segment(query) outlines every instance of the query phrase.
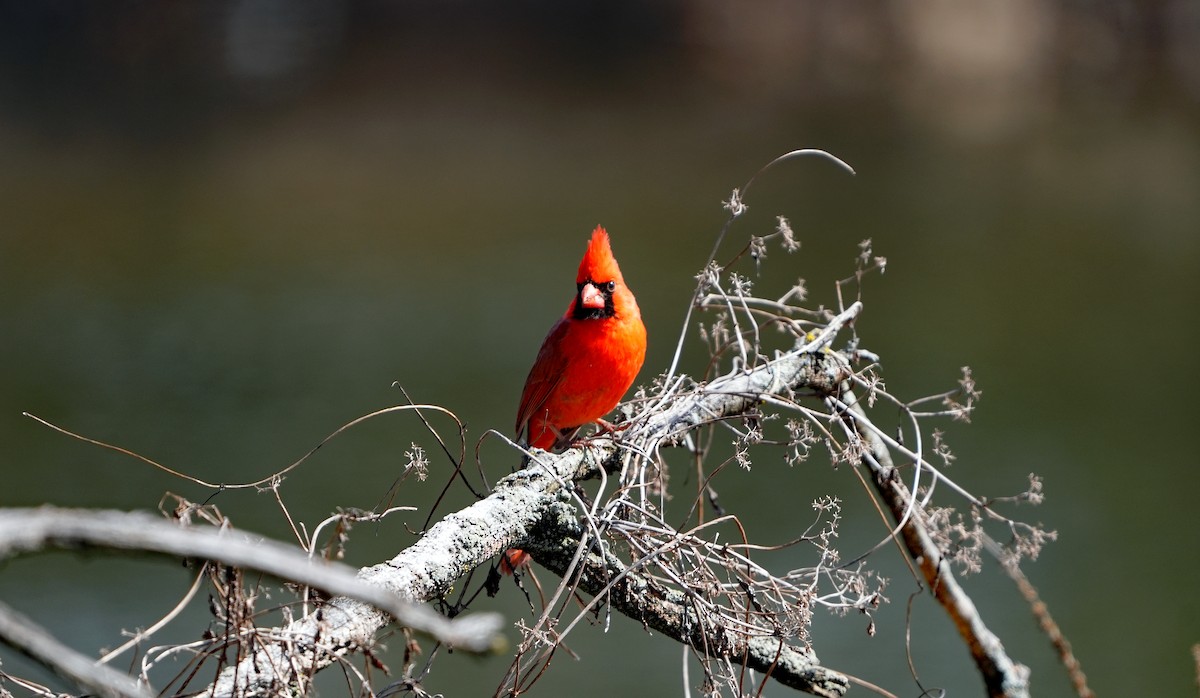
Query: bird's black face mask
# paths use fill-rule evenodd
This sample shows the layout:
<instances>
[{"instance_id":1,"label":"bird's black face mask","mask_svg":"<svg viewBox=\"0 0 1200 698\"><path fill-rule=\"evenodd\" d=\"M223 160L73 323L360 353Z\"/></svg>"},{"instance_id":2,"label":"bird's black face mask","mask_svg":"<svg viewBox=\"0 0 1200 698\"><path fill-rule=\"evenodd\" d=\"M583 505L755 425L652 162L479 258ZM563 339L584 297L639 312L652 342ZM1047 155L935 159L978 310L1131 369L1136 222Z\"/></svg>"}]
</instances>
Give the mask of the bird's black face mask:
<instances>
[{"instance_id":1,"label":"bird's black face mask","mask_svg":"<svg viewBox=\"0 0 1200 698\"><path fill-rule=\"evenodd\" d=\"M600 319L605 319L614 317L613 293L616 287L616 281L611 281L600 283L588 279L577 285L577 293L573 309L572 318L577 320Z\"/></svg>"}]
</instances>

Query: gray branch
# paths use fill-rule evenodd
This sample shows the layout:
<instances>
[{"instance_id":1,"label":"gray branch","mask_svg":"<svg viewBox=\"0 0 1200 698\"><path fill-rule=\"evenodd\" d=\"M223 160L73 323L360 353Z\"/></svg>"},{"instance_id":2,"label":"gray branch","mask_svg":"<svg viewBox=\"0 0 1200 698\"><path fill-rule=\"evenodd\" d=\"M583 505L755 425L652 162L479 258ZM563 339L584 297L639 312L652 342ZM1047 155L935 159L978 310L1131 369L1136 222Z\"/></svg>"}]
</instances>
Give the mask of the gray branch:
<instances>
[{"instance_id":1,"label":"gray branch","mask_svg":"<svg viewBox=\"0 0 1200 698\"><path fill-rule=\"evenodd\" d=\"M620 447L610 439L599 439L556 455L537 451L529 466L499 481L490 496L439 521L417 542L387 562L361 569L358 577L418 603L443 597L461 576L509 548L532 541L540 523L550 515L565 485L597 476L601 468L617 469ZM832 392L847 377L845 365L827 360L821 351L830 345L839 330L863 309L857 302L830 321L816 339L751 370L734 373L677 394L653 411L637 429L639 441L645 438L657 445L674 443L690 429L714 419L742 413L754 406L764 394L780 395L801 389ZM203 695L213 698L271 695L281 686L299 682L356 648L371 647L375 634L387 621L386 616L367 605L348 598L334 598L324 608L321 622L309 616L275 632L290 642L265 645L225 671ZM639 620L656 615L647 598L632 596L621 611ZM794 674L800 675L816 666L815 657L805 657ZM756 643L749 658L765 657L767 649ZM679 618L664 617L659 621L664 628L680 623ZM671 636L678 641L693 644L683 632ZM749 648L739 648L732 656L748 656ZM783 653L780 663L796 659L792 653ZM770 654L774 659L777 643L771 643ZM632 428L625 434L632 439Z\"/></svg>"},{"instance_id":2,"label":"gray branch","mask_svg":"<svg viewBox=\"0 0 1200 698\"><path fill-rule=\"evenodd\" d=\"M1029 698L1029 669L1009 658L999 638L987 627L972 600L963 589L950 569L950 564L929 534L922 513L918 508L900 531L900 538L912 559L916 561L935 598L943 607L964 640L983 678L989 696L996 698ZM871 456L862 460L872 471L872 482L897 523L903 520L914 495L898 477L887 446L873 430L859 429L855 420L846 416L847 426L865 440ZM866 414L847 384L842 397L852 413L865 420Z\"/></svg>"},{"instance_id":3,"label":"gray branch","mask_svg":"<svg viewBox=\"0 0 1200 698\"><path fill-rule=\"evenodd\" d=\"M42 627L5 604L0 603L0 639L15 649L52 670L60 676L105 698L150 698L155 694L130 676L103 665L99 665L92 659L61 643Z\"/></svg>"},{"instance_id":4,"label":"gray branch","mask_svg":"<svg viewBox=\"0 0 1200 698\"><path fill-rule=\"evenodd\" d=\"M357 605L358 614L376 614L380 619L395 618L396 622L467 651L482 652L494 649L501 623L500 615L491 613L450 620L428 608L417 606L385 588L359 580L352 568L343 564L310 558L295 548L234 530L194 527L186 528L165 519L141 512L88 511L45 507L34 509L0 509L0 559L49 547L69 548L99 548L164 554L179 558L213 560L230 566L261 571L273 576L320 589ZM10 614L0 628L0 639L26 651L64 676L111 696L101 688L111 683L104 667L93 666L91 683L75 664L56 662L57 652L38 651L50 645L31 641L39 639L37 626L26 625L27 633L20 632L24 619ZM324 623L354 622L351 617L331 619L324 613Z\"/></svg>"},{"instance_id":5,"label":"gray branch","mask_svg":"<svg viewBox=\"0 0 1200 698\"><path fill-rule=\"evenodd\" d=\"M431 612L396 600L418 603L442 598L462 576L510 547L527 547L539 562L593 594L605 593L612 608L706 655L746 665L789 686L821 696L843 696L849 684L845 676L821 667L811 651L790 646L780 637L740 635L697 613L685 593L665 586L616 560L589 552L573 565L583 534L576 511L568 504L570 484L619 469L626 441L647 452L681 442L690 430L714 421L748 413L767 396L787 398L801 391L848 397L849 364L840 355L826 351L841 328L854 319L863 307L857 302L832 319L814 339L769 361L669 395L637 417L617 441L602 437L557 455L537 451L526 468L499 481L490 496L439 521L416 543L386 562L358 570L357 578L338 568L338 580L321 577L338 566L305 560L301 575L290 565L273 563L274 543L259 541L244 548L231 542L244 540L241 533L181 529L152 516L120 514L104 516L51 510L0 511L0 557L51 543L64 546L98 545L210 559L263 571L339 594L313 613L282 628L262 632L248 656L224 670L203 696L261 696L303 691L313 673L375 643L375 634L393 618L464 648L479 627L494 621L484 614L451 622ZM1027 696L1021 667L1008 658L944 563L920 516L910 516L902 533L904 542L975 655L992 695ZM867 430L857 430L872 448L877 486L898 519L910 506L912 494L887 474L892 473L886 447ZM124 516L137 527L166 526L172 534L144 535L112 522ZM31 519L43 521L43 529L30 528ZM171 537L175 534L188 537L187 546Z\"/></svg>"}]
</instances>

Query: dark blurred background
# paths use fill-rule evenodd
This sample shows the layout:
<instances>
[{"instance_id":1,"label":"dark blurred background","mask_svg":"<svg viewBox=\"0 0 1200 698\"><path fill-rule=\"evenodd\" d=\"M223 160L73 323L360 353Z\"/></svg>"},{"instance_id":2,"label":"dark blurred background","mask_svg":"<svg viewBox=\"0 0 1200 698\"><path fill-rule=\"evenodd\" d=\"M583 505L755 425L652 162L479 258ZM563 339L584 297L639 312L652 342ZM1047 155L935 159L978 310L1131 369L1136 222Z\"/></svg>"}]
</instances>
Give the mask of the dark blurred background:
<instances>
[{"instance_id":1,"label":"dark blurred background","mask_svg":"<svg viewBox=\"0 0 1200 698\"><path fill-rule=\"evenodd\" d=\"M1119 1L978 0L967 3L842 2L372 2L241 0L226 2L3 2L0 18L0 504L154 509L166 490L203 502L212 493L127 458L65 438L20 415L24 410L212 481L252 481L291 463L344 421L403 399L390 385L399 380L417 401L443 404L467 422L470 448L490 428L509 432L519 390L544 332L569 301L575 267L591 227L604 223L651 331L644 381L666 368L694 280L725 217L719 203L769 159L796 147L825 147L858 169L853 179L820 160L788 162L758 184L725 252L787 214L804 245L796 256L772 250L759 283L777 289L806 277L815 303L835 304L832 281L851 274L859 240L870 237L890 267L866 283L862 342L883 355L887 387L907 399L953 387L961 365L972 365L985 397L971 426L942 425L958 458L950 474L980 496L1016 494L1031 471L1045 476L1046 504L1012 512L1061 534L1028 569L1098 689L1114 695L1194 695L1200 532L1193 514L1196 313L1200 248L1200 5L1193 0ZM59 552L4 563L0 596L86 653L121 642L120 630L150 625L184 593L190 572L167 562ZM346 560L359 566L390 557L422 523L448 467L411 414L371 421L332 442L287 479L282 491L293 517L311 527L338 507L374 507L385 495L414 440L432 451L431 482L402 489L397 501L422 511L355 529ZM582 661L560 657L533 695L681 695L680 648L618 617L611 628L579 628L568 643ZM855 555L885 533L849 472L816 460L794 469L769 461L720 482L723 502L754 502L753 536L782 542L808 523L812 498L831 493L847 501L843 552ZM893 581L870 638L866 618L817 614L813 637L823 662L911 696L919 693L904 666L905 603L916 587L890 549L877 558ZM1031 666L1034 695L1068 695L1070 686L1012 586L993 565L966 586L1015 659ZM926 685L979 696L982 684L943 613L925 595L913 605L914 662ZM441 656L425 687L449 695L485 695L499 680L507 661ZM212 500L239 526L287 540L288 525L271 496L236 490ZM195 640L209 621L202 601L155 642ZM512 588L476 608L529 617L524 598ZM54 681L3 647L0 669ZM489 441L485 462L495 477L511 468L511 455ZM457 491L442 511L468 500ZM336 679L321 694L344 694Z\"/></svg>"}]
</instances>

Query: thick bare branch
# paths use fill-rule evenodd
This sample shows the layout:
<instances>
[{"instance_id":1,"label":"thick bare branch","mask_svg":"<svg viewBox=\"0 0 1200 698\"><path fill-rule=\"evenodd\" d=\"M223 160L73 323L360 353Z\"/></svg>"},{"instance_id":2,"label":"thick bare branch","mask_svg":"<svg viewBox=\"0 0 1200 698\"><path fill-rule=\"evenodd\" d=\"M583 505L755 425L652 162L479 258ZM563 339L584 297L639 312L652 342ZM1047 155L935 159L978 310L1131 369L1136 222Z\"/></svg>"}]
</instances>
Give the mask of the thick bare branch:
<instances>
[{"instance_id":1,"label":"thick bare branch","mask_svg":"<svg viewBox=\"0 0 1200 698\"><path fill-rule=\"evenodd\" d=\"M0 509L0 559L49 547L72 548L87 547L167 554L175 557L205 559L240 568L251 569L322 590L354 603L359 615L378 615L381 623L390 615L403 625L467 651L483 652L495 648L501 621L498 614L483 614L451 620L429 609L416 606L388 590L356 578L354 570L346 565L308 557L294 548L270 540L252 538L242 531L183 526L142 512L87 511L44 507L35 509ZM55 653L39 655L39 660L54 662ZM20 639L5 635L5 641L20 647ZM314 620L314 630L331 621ZM58 671L67 669L51 665Z\"/></svg>"},{"instance_id":2,"label":"thick bare branch","mask_svg":"<svg viewBox=\"0 0 1200 698\"><path fill-rule=\"evenodd\" d=\"M557 455L536 451L528 467L499 481L490 496L440 521L412 546L385 563L362 569L359 578L417 602L441 598L464 573L512 547L526 543L554 504L566 484L596 476L601 468L618 469L620 445L609 438L600 438ZM751 370L741 371L674 395L625 432L624 438L657 444L673 442L694 426L748 410L765 395L781 395L805 388L822 392L834 389L845 379L845 365L826 360L822 350L829 346L839 330L862 310L860 302L834 318L815 339ZM387 621L386 617L363 603L337 597L324 607L321 620L308 617L272 633L289 641L262 646L238 664L227 669L205 695L214 697L264 695L278 690L278 686L324 668L351 649L370 646L376 633ZM654 611L645 605L628 609L639 621ZM662 618L664 625L678 622L673 618ZM281 675L279 667L289 667L287 675Z\"/></svg>"},{"instance_id":3,"label":"thick bare branch","mask_svg":"<svg viewBox=\"0 0 1200 698\"><path fill-rule=\"evenodd\" d=\"M919 508L914 516L909 516L901 531L901 539L913 560L917 562L934 596L950 617L966 643L983 677L989 696L997 698L1029 698L1029 669L1012 660L1007 654L1000 640L985 624L973 602L963 589L950 569L950 564L926 530L922 513ZM847 425L868 444L870 457L862 459L872 471L872 482L896 521L901 522L911 508L913 494L899 478L887 447L873 430L859 428L856 420L847 415ZM850 411L860 419L867 419L862 407L847 384L842 396Z\"/></svg>"}]
</instances>

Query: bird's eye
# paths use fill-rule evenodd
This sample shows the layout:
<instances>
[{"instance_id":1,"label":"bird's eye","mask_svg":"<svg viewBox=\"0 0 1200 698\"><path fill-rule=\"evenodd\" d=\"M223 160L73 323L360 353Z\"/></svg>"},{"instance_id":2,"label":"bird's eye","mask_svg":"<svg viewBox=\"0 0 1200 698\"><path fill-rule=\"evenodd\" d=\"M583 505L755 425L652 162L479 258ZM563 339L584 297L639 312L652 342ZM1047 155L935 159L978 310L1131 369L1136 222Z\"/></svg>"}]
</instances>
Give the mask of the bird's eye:
<instances>
[{"instance_id":1,"label":"bird's eye","mask_svg":"<svg viewBox=\"0 0 1200 698\"><path fill-rule=\"evenodd\" d=\"M612 293L615 289L616 285L615 281L610 281L603 285L605 289L608 293Z\"/></svg>"}]
</instances>

